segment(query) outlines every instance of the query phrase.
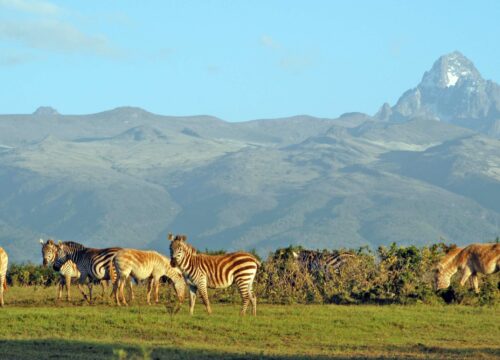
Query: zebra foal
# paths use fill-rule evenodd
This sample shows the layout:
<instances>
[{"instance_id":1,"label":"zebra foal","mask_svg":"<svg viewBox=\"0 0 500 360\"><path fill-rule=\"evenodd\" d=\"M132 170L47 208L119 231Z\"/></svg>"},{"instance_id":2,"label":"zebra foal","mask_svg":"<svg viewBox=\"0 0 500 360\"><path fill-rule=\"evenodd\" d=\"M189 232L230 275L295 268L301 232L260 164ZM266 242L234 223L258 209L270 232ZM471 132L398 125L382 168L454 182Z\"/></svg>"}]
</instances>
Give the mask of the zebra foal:
<instances>
[{"instance_id":1,"label":"zebra foal","mask_svg":"<svg viewBox=\"0 0 500 360\"><path fill-rule=\"evenodd\" d=\"M71 300L71 294L70 289L71 285L71 281L73 278L78 279L80 278L81 274L76 265L73 261L69 260L62 264L59 268L55 266L55 262L57 257L57 247L53 240L49 239L45 243L42 238L40 241L42 248L43 265L47 266L52 264L55 271L58 271L60 276L59 281L57 293L57 298L59 301L62 297L62 293L65 286L66 288L66 300L69 301ZM106 284L102 283L103 289L103 295L105 290L105 285Z\"/></svg>"},{"instance_id":2,"label":"zebra foal","mask_svg":"<svg viewBox=\"0 0 500 360\"><path fill-rule=\"evenodd\" d=\"M123 249L117 252L113 260L116 277L113 290L117 305L120 306L120 297L125 306L127 303L123 292L126 281L131 277L137 281L140 280L148 279L147 303L150 304L151 293L154 285L155 293L155 302L159 303L159 293L160 277L165 276L172 280L180 303L184 301L186 286L181 270L172 267L168 258L155 251L144 251L132 249Z\"/></svg>"},{"instance_id":3,"label":"zebra foal","mask_svg":"<svg viewBox=\"0 0 500 360\"><path fill-rule=\"evenodd\" d=\"M6 276L8 264L8 256L4 249L0 246L0 306L3 307L4 305L4 300L3 293L4 295L4 290L7 290L7 281Z\"/></svg>"},{"instance_id":4,"label":"zebra foal","mask_svg":"<svg viewBox=\"0 0 500 360\"><path fill-rule=\"evenodd\" d=\"M250 301L252 305L252 312L255 317L257 301L256 297L252 290L252 284L260 263L253 255L245 252L238 252L221 255L213 255L199 254L195 248L186 243L186 236L169 234L167 238L171 241L170 246L170 251L172 266L177 267L182 271L189 285L190 295L190 314L193 314L197 291L199 290L207 311L210 315L212 311L209 302L207 288L226 288L235 282L242 298L242 305L241 316L245 314Z\"/></svg>"},{"instance_id":5,"label":"zebra foal","mask_svg":"<svg viewBox=\"0 0 500 360\"><path fill-rule=\"evenodd\" d=\"M113 269L113 260L117 252L123 248L106 248L102 249L90 248L78 243L69 241L70 242L60 242L56 244L57 252L54 268L59 269L68 261L75 263L80 273L78 284L78 288L86 300L90 303L92 302L92 286L93 282L101 281L101 283L111 280L114 284L116 274ZM89 294L88 298L83 290L82 285L86 279L90 280L88 284L89 290ZM130 291L132 300L134 297L131 282L129 280Z\"/></svg>"}]
</instances>

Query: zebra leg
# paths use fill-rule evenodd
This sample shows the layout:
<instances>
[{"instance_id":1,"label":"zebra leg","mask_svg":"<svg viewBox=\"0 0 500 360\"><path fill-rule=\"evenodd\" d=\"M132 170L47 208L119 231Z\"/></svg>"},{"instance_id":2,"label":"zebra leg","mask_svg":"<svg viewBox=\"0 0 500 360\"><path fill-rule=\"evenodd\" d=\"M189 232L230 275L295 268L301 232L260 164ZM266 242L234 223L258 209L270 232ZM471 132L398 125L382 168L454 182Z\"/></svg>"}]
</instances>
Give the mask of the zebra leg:
<instances>
[{"instance_id":1,"label":"zebra leg","mask_svg":"<svg viewBox=\"0 0 500 360\"><path fill-rule=\"evenodd\" d=\"M190 285L189 287L190 297L189 301L190 309L190 315L193 315L196 298L197 287L193 285Z\"/></svg>"},{"instance_id":2,"label":"zebra leg","mask_svg":"<svg viewBox=\"0 0 500 360\"><path fill-rule=\"evenodd\" d=\"M182 304L185 298L185 284L184 279L180 279L182 280L174 280L174 288L176 292L179 302L179 304Z\"/></svg>"},{"instance_id":3,"label":"zebra leg","mask_svg":"<svg viewBox=\"0 0 500 360\"><path fill-rule=\"evenodd\" d=\"M249 289L250 300L252 305L252 315L255 316L256 316L257 300L255 292L252 289L252 283L250 283L248 287Z\"/></svg>"},{"instance_id":4,"label":"zebra leg","mask_svg":"<svg viewBox=\"0 0 500 360\"><path fill-rule=\"evenodd\" d=\"M86 279L86 274L81 274L79 279L78 282L78 287L82 295L87 302L89 302L89 300L82 286Z\"/></svg>"},{"instance_id":5,"label":"zebra leg","mask_svg":"<svg viewBox=\"0 0 500 360\"><path fill-rule=\"evenodd\" d=\"M89 302L90 304L92 303L93 283L91 280L88 284L89 296Z\"/></svg>"},{"instance_id":6,"label":"zebra leg","mask_svg":"<svg viewBox=\"0 0 500 360\"><path fill-rule=\"evenodd\" d=\"M116 279L113 285L113 292L112 294L114 295L117 306L118 306L122 305L120 303L119 292L120 278Z\"/></svg>"},{"instance_id":7,"label":"zebra leg","mask_svg":"<svg viewBox=\"0 0 500 360\"><path fill-rule=\"evenodd\" d=\"M67 294L67 301L70 301L71 299L70 291L71 281L71 276L67 275L65 277L65 283Z\"/></svg>"},{"instance_id":8,"label":"zebra leg","mask_svg":"<svg viewBox=\"0 0 500 360\"><path fill-rule=\"evenodd\" d=\"M147 304L150 305L151 305L150 299L151 297L151 293L153 288L154 278L152 277L148 279L147 296Z\"/></svg>"},{"instance_id":9,"label":"zebra leg","mask_svg":"<svg viewBox=\"0 0 500 360\"><path fill-rule=\"evenodd\" d=\"M200 294L205 305L207 313L210 315L212 312L208 296L208 292L207 287L205 282L203 282L199 284L199 286Z\"/></svg>"},{"instance_id":10,"label":"zebra leg","mask_svg":"<svg viewBox=\"0 0 500 360\"><path fill-rule=\"evenodd\" d=\"M104 280L101 280L100 283L102 289L101 298L104 299L105 297L106 290L109 284L108 285L108 281Z\"/></svg>"},{"instance_id":11,"label":"zebra leg","mask_svg":"<svg viewBox=\"0 0 500 360\"><path fill-rule=\"evenodd\" d=\"M63 275L60 275L59 282L58 284L56 298L57 296L57 301L60 301L62 297L62 293L64 285L64 279Z\"/></svg>"},{"instance_id":12,"label":"zebra leg","mask_svg":"<svg viewBox=\"0 0 500 360\"><path fill-rule=\"evenodd\" d=\"M463 271L462 277L460 281L460 285L463 286L464 286L467 281L471 275L472 274L471 271L469 267L465 267Z\"/></svg>"},{"instance_id":13,"label":"zebra leg","mask_svg":"<svg viewBox=\"0 0 500 360\"><path fill-rule=\"evenodd\" d=\"M238 288L242 299L242 308L240 314L242 316L244 316L248 307L249 302L252 300L252 307L254 302L253 295L247 283L243 281L237 283Z\"/></svg>"},{"instance_id":14,"label":"zebra leg","mask_svg":"<svg viewBox=\"0 0 500 360\"><path fill-rule=\"evenodd\" d=\"M130 292L129 294L129 298L130 302L134 301L135 299L133 288L132 279L129 277L127 280Z\"/></svg>"},{"instance_id":15,"label":"zebra leg","mask_svg":"<svg viewBox=\"0 0 500 360\"><path fill-rule=\"evenodd\" d=\"M155 302L156 304L159 303L159 291L160 283L160 279L158 278L159 279L155 279Z\"/></svg>"},{"instance_id":16,"label":"zebra leg","mask_svg":"<svg viewBox=\"0 0 500 360\"><path fill-rule=\"evenodd\" d=\"M477 274L473 274L471 277L471 281L474 288L475 293L478 294L480 291L479 287L479 283Z\"/></svg>"},{"instance_id":17,"label":"zebra leg","mask_svg":"<svg viewBox=\"0 0 500 360\"><path fill-rule=\"evenodd\" d=\"M257 299L256 295L252 290L252 295L254 296L250 299L253 299L252 304L252 315L255 316L257 315Z\"/></svg>"},{"instance_id":18,"label":"zebra leg","mask_svg":"<svg viewBox=\"0 0 500 360\"><path fill-rule=\"evenodd\" d=\"M4 295L3 297L5 284L6 279L5 275L0 275L0 307L4 307Z\"/></svg>"},{"instance_id":19,"label":"zebra leg","mask_svg":"<svg viewBox=\"0 0 500 360\"><path fill-rule=\"evenodd\" d=\"M125 297L124 292L124 288L126 281L127 280L122 277L120 277L120 287L119 285L120 296L122 301L125 306L128 306L128 304Z\"/></svg>"}]
</instances>

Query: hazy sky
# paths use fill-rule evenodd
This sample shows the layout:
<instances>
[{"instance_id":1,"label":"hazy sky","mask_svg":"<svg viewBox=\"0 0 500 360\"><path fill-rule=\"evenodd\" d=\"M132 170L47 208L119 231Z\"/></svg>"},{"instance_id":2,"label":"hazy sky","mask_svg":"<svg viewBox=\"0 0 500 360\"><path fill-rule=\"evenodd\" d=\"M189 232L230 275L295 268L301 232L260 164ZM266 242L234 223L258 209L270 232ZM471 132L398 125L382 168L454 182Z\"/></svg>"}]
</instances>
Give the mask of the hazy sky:
<instances>
[{"instance_id":1,"label":"hazy sky","mask_svg":"<svg viewBox=\"0 0 500 360\"><path fill-rule=\"evenodd\" d=\"M373 114L385 101L393 104L404 91L415 86L440 55L458 50L471 59L484 77L500 82L500 1L277 1L273 0L255 1L105 1L99 0L65 1L0 0L0 113L32 113L39 105L49 105L66 114L94 113L125 105L138 106L156 113L168 115L208 114L232 121L306 114L321 117L336 117L344 112L357 111Z\"/></svg>"}]
</instances>

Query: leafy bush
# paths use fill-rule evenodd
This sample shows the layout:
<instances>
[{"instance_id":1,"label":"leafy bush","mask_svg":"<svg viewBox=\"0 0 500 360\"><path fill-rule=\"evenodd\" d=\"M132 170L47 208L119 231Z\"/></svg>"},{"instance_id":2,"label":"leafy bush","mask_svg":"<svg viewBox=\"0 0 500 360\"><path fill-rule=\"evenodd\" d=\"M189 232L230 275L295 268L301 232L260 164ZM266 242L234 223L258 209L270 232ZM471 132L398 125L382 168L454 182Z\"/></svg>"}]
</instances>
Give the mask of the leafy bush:
<instances>
[{"instance_id":1,"label":"leafy bush","mask_svg":"<svg viewBox=\"0 0 500 360\"><path fill-rule=\"evenodd\" d=\"M500 273L480 277L480 294L475 294L470 286L459 287L459 274L455 275L450 288L437 292L433 290L433 267L449 248L442 243L426 247L399 246L394 243L387 247L380 246L374 254L367 246L354 250L345 250L356 256L351 257L336 271L321 264L313 269L309 269L294 258L293 253L300 251L302 247L288 247L269 254L267 260L261 262L254 285L254 289L259 300L275 304L314 303L356 304L364 303L387 304L410 304L420 302L431 304L440 303L449 303L473 305L487 305L496 303L500 298ZM11 264L7 276L8 284L18 286L49 286L58 282L58 275L51 267L45 268L40 265L29 264ZM236 285L226 289L210 290L210 301L215 302L239 303L241 299ZM213 254L225 254L224 250L209 252ZM329 252L323 249L324 254Z\"/></svg>"},{"instance_id":2,"label":"leafy bush","mask_svg":"<svg viewBox=\"0 0 500 360\"><path fill-rule=\"evenodd\" d=\"M32 263L28 263L24 264L12 264L9 268L7 275L7 280L10 285L19 286L49 286L55 284L59 278L58 274L50 267L44 267L41 265L36 265Z\"/></svg>"}]
</instances>

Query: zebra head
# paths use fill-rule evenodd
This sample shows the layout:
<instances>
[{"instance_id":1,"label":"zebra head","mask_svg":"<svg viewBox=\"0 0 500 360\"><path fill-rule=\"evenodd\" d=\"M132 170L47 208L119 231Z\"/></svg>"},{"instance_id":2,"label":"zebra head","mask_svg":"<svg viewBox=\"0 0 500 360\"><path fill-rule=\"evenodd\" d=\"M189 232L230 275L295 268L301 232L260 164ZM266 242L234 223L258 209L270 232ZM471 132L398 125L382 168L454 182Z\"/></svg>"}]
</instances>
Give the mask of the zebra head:
<instances>
[{"instance_id":1,"label":"zebra head","mask_svg":"<svg viewBox=\"0 0 500 360\"><path fill-rule=\"evenodd\" d=\"M439 290L448 288L450 286L451 280L451 276L446 276L446 272L444 271L443 267L438 265L434 270L434 286L435 290Z\"/></svg>"},{"instance_id":2,"label":"zebra head","mask_svg":"<svg viewBox=\"0 0 500 360\"><path fill-rule=\"evenodd\" d=\"M463 248L452 246L445 255L433 269L434 273L434 287L436 291L438 290L445 289L449 287L451 283L451 277L457 272L458 268L456 262L457 256L462 252Z\"/></svg>"},{"instance_id":3,"label":"zebra head","mask_svg":"<svg viewBox=\"0 0 500 360\"><path fill-rule=\"evenodd\" d=\"M70 260L70 255L68 252L68 248L65 244L60 241L55 245L56 247L56 259L54 263L54 269L59 270L63 264Z\"/></svg>"},{"instance_id":4,"label":"zebra head","mask_svg":"<svg viewBox=\"0 0 500 360\"><path fill-rule=\"evenodd\" d=\"M170 250L171 266L176 267L181 264L182 264L183 260L193 252L192 250L193 248L185 242L187 238L185 235L174 235L170 233L168 236L170 242Z\"/></svg>"},{"instance_id":5,"label":"zebra head","mask_svg":"<svg viewBox=\"0 0 500 360\"><path fill-rule=\"evenodd\" d=\"M57 257L57 246L52 239L48 239L46 243L41 238L40 241L42 248L43 266L46 267L51 264L52 264L56 261Z\"/></svg>"}]
</instances>

